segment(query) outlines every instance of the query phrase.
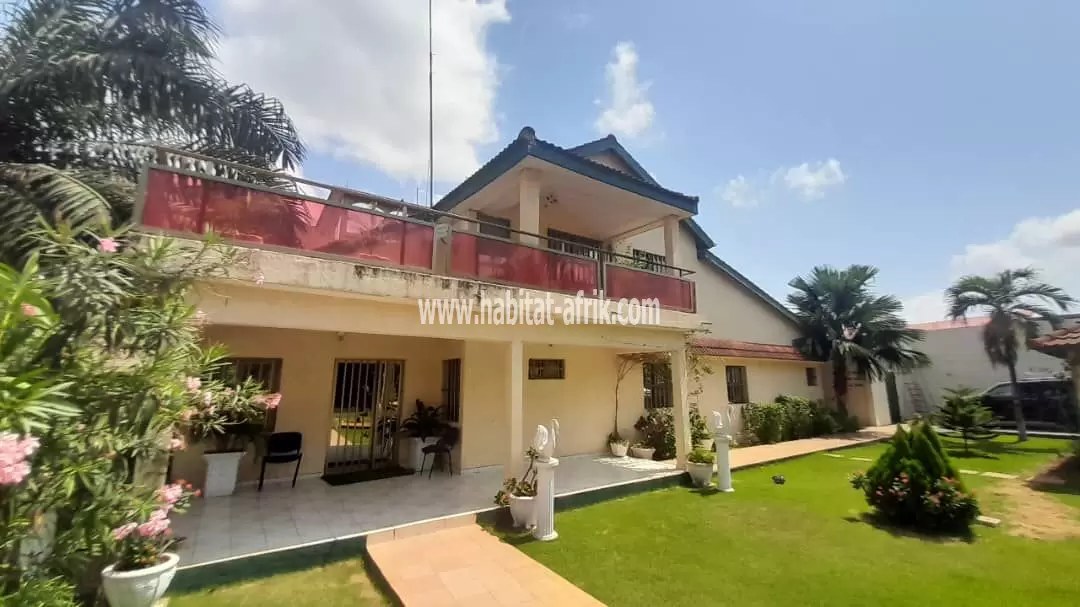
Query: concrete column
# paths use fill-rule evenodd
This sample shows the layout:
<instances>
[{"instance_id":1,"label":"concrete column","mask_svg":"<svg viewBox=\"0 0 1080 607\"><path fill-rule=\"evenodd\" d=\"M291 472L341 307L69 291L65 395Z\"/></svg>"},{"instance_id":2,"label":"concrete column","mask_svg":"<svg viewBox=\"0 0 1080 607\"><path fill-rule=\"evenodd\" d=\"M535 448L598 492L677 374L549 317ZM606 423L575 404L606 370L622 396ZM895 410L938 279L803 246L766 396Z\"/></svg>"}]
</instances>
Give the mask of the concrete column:
<instances>
[{"instance_id":1,"label":"concrete column","mask_svg":"<svg viewBox=\"0 0 1080 607\"><path fill-rule=\"evenodd\" d=\"M534 538L543 541L549 541L557 539L558 535L554 527L554 469L559 463L558 459L552 457L548 459L538 459L536 463L537 469L537 495L534 501L536 520L536 526L533 532Z\"/></svg>"},{"instance_id":2,"label":"concrete column","mask_svg":"<svg viewBox=\"0 0 1080 607\"><path fill-rule=\"evenodd\" d=\"M522 341L514 340L509 345L509 373L507 374L506 399L509 408L507 412L507 423L510 434L509 446L504 467L504 478L518 477L525 472L522 468L524 460L523 433L523 417L524 383L523 370L524 366Z\"/></svg>"},{"instance_id":3,"label":"concrete column","mask_svg":"<svg viewBox=\"0 0 1080 607\"><path fill-rule=\"evenodd\" d=\"M679 227L679 219L673 216L665 217L663 224L664 242L664 252L667 265L681 267L678 257L677 250L678 252L677 243Z\"/></svg>"},{"instance_id":4,"label":"concrete column","mask_svg":"<svg viewBox=\"0 0 1080 607\"><path fill-rule=\"evenodd\" d=\"M670 352L670 359L672 382L674 428L676 445L675 443L677 465L678 469L685 469L687 458L691 443L688 395L688 366L685 347Z\"/></svg>"},{"instance_id":5,"label":"concrete column","mask_svg":"<svg viewBox=\"0 0 1080 607\"><path fill-rule=\"evenodd\" d=\"M540 177L539 172L533 169L523 169L519 176L519 213L517 225L517 229L525 232L540 233ZM538 237L522 234L518 234L520 242L534 246L541 246Z\"/></svg>"}]
</instances>

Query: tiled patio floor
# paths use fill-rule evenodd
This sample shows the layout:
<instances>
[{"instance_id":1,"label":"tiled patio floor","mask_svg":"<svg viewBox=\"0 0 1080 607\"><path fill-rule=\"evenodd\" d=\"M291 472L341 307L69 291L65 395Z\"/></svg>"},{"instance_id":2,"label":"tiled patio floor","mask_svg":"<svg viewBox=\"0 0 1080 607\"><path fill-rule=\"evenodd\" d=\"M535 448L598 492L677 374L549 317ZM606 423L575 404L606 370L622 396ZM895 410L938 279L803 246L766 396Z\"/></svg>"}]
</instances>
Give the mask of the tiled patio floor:
<instances>
[{"instance_id":1,"label":"tiled patio floor","mask_svg":"<svg viewBox=\"0 0 1080 607\"><path fill-rule=\"evenodd\" d=\"M405 539L369 543L368 552L381 573L406 607L506 605L523 606L599 606L603 604L523 553L484 531L473 523Z\"/></svg>"},{"instance_id":2,"label":"tiled patio floor","mask_svg":"<svg viewBox=\"0 0 1080 607\"><path fill-rule=\"evenodd\" d=\"M233 496L198 500L192 508L173 522L175 535L186 538L178 551L185 566L357 535L414 522L489 509L502 480L502 467L492 467L449 477L442 475L401 477L334 487L317 478L301 479L294 490L286 483L267 484L261 494L252 487L242 487ZM561 464L556 475L556 494L561 495L608 485L677 474L673 463L594 456L560 457Z\"/></svg>"}]
</instances>

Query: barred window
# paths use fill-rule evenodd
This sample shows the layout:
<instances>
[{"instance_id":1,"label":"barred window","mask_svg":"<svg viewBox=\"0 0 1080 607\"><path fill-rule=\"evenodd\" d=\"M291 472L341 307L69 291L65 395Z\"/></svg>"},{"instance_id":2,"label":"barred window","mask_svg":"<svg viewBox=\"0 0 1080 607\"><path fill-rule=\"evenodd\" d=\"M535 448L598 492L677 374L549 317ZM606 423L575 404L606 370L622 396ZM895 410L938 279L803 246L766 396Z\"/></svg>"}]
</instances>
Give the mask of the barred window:
<instances>
[{"instance_id":1,"label":"barred window","mask_svg":"<svg viewBox=\"0 0 1080 607\"><path fill-rule=\"evenodd\" d=\"M639 249L633 249L632 253L635 260L644 269L659 273L667 273L668 269L666 266L667 261L665 255Z\"/></svg>"},{"instance_id":2,"label":"barred window","mask_svg":"<svg viewBox=\"0 0 1080 607\"><path fill-rule=\"evenodd\" d=\"M282 364L282 358L229 358L223 371L227 376L227 380L239 383L249 379L259 382L267 392L280 392L280 380ZM266 431L273 431L276 425L277 409L269 409L266 413Z\"/></svg>"},{"instance_id":3,"label":"barred window","mask_svg":"<svg viewBox=\"0 0 1080 607\"><path fill-rule=\"evenodd\" d=\"M727 387L728 402L734 404L744 404L749 402L748 393L746 366L726 366L725 371Z\"/></svg>"},{"instance_id":4,"label":"barred window","mask_svg":"<svg viewBox=\"0 0 1080 607\"><path fill-rule=\"evenodd\" d=\"M604 246L601 241L578 235L553 229L547 229L547 235L551 238L547 241L549 250L559 251L576 255L597 259L600 250Z\"/></svg>"},{"instance_id":5,"label":"barred window","mask_svg":"<svg viewBox=\"0 0 1080 607\"><path fill-rule=\"evenodd\" d=\"M818 385L818 379L817 368L808 367L805 369L806 375L806 382L807 386L814 387Z\"/></svg>"},{"instance_id":6,"label":"barred window","mask_svg":"<svg viewBox=\"0 0 1080 607\"><path fill-rule=\"evenodd\" d=\"M673 395L670 362L647 362L642 364L642 369L644 396L644 405L646 409L669 407L673 407Z\"/></svg>"},{"instance_id":7,"label":"barred window","mask_svg":"<svg viewBox=\"0 0 1080 607\"><path fill-rule=\"evenodd\" d=\"M448 420L452 422L460 422L461 382L461 359L448 359L442 361L442 385L443 403L445 404Z\"/></svg>"},{"instance_id":8,"label":"barred window","mask_svg":"<svg viewBox=\"0 0 1080 607\"><path fill-rule=\"evenodd\" d=\"M556 379L565 379L565 359L529 359L528 364L528 378L531 380Z\"/></svg>"}]
</instances>

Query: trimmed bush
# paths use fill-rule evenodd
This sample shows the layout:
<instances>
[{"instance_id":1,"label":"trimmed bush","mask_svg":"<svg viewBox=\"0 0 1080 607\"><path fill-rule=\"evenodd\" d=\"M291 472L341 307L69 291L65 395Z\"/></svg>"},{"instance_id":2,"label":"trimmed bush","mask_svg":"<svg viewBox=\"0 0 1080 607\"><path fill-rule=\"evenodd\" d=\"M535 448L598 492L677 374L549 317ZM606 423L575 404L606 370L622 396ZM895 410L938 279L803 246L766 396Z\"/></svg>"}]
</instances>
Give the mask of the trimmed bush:
<instances>
[{"instance_id":1,"label":"trimmed bush","mask_svg":"<svg viewBox=\"0 0 1080 607\"><path fill-rule=\"evenodd\" d=\"M742 431L752 444L769 444L783 441L786 422L783 405L775 402L767 403L752 403L745 406L742 411L743 425Z\"/></svg>"},{"instance_id":2,"label":"trimmed bush","mask_svg":"<svg viewBox=\"0 0 1080 607\"><path fill-rule=\"evenodd\" d=\"M899 428L894 436L888 449L865 473L858 473L851 478L853 488L863 491L867 502L883 520L895 525L931 532L966 532L979 513L977 500L964 486L955 467L944 450L936 433L928 423L916 422L909 432Z\"/></svg>"},{"instance_id":3,"label":"trimmed bush","mask_svg":"<svg viewBox=\"0 0 1080 607\"><path fill-rule=\"evenodd\" d=\"M665 407L650 409L636 421L634 427L641 435L641 443L656 450L654 456L656 460L670 459L675 457L675 438L673 408ZM703 417L695 406L691 406L689 412L691 441L691 447L704 440L712 437Z\"/></svg>"},{"instance_id":4,"label":"trimmed bush","mask_svg":"<svg viewBox=\"0 0 1080 607\"><path fill-rule=\"evenodd\" d=\"M789 395L780 395L772 403L752 403L743 407L743 436L753 444L765 444L858 430L858 422L856 418L844 415L808 398Z\"/></svg>"}]
</instances>

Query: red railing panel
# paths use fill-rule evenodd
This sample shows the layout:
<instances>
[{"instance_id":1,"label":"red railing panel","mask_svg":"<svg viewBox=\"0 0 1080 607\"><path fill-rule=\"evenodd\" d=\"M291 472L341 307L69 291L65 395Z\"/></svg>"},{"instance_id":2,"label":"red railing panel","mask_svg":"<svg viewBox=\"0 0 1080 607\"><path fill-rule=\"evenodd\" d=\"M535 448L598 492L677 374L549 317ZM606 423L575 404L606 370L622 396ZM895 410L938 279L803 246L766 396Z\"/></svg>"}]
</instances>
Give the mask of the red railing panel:
<instances>
[{"instance_id":1,"label":"red railing panel","mask_svg":"<svg viewBox=\"0 0 1080 607\"><path fill-rule=\"evenodd\" d=\"M228 183L198 178L159 169L149 169L142 219L142 225L174 232L200 235L212 231L230 240L336 255L394 265L431 269L434 226L406 221L358 209L350 209Z\"/></svg>"},{"instance_id":2,"label":"red railing panel","mask_svg":"<svg viewBox=\"0 0 1080 607\"><path fill-rule=\"evenodd\" d=\"M451 272L456 275L552 291L575 293L579 290L590 296L599 288L599 264L593 260L486 237L471 233L454 232L451 245Z\"/></svg>"},{"instance_id":3,"label":"red railing panel","mask_svg":"<svg viewBox=\"0 0 1080 607\"><path fill-rule=\"evenodd\" d=\"M696 301L695 282L680 278L644 271L616 264L607 264L605 268L605 293L608 298L616 300L623 299L657 299L662 307L689 312L696 312Z\"/></svg>"}]
</instances>

